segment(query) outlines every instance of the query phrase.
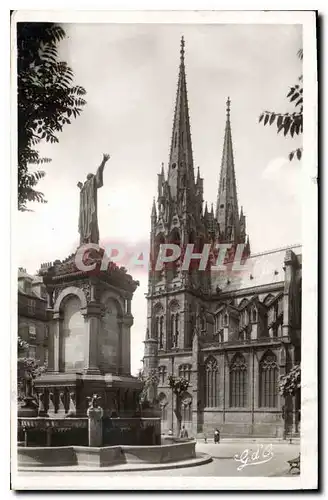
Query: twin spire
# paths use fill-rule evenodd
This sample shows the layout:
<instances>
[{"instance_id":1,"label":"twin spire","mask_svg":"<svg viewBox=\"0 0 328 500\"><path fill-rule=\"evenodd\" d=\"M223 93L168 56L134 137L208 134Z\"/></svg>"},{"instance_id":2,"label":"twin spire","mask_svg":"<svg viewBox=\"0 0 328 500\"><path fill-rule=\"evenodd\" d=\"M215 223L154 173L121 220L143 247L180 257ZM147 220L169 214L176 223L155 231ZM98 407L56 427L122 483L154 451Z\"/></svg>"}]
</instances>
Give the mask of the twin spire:
<instances>
[{"instance_id":1,"label":"twin spire","mask_svg":"<svg viewBox=\"0 0 328 500\"><path fill-rule=\"evenodd\" d=\"M167 180L172 200L178 200L180 190L188 191L183 194L192 200L200 192L202 197L202 181L198 168L196 184L195 182L188 102L185 66L185 41L182 35L180 46L180 62L171 143ZM229 96L226 102L226 121L218 191L216 211L213 215L213 223L217 228L216 232L218 241L223 243L246 243L246 224L243 210L239 215L232 138L230 118L231 110L231 101ZM208 219L210 215L206 206L205 212ZM163 167L159 177L164 177Z\"/></svg>"}]
</instances>

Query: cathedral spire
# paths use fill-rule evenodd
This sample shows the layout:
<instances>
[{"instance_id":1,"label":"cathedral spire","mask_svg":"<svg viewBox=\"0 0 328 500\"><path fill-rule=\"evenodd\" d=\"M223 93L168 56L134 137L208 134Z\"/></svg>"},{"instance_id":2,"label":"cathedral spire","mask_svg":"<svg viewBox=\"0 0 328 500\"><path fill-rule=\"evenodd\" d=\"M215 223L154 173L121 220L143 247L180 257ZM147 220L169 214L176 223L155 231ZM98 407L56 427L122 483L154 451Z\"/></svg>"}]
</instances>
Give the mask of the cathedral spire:
<instances>
[{"instance_id":1,"label":"cathedral spire","mask_svg":"<svg viewBox=\"0 0 328 500\"><path fill-rule=\"evenodd\" d=\"M230 243L238 243L240 236L240 221L239 216L234 164L233 149L230 118L230 110L231 102L229 96L226 103L226 122L224 140L220 177L218 194L217 198L216 217L219 227L220 241Z\"/></svg>"},{"instance_id":2,"label":"cathedral spire","mask_svg":"<svg viewBox=\"0 0 328 500\"><path fill-rule=\"evenodd\" d=\"M180 50L180 61L178 82L174 115L171 144L169 164L168 175L168 181L172 198L177 198L179 189L184 188L194 189L194 181L193 162L191 138L189 115L187 92L185 68L185 42L182 36Z\"/></svg>"}]
</instances>

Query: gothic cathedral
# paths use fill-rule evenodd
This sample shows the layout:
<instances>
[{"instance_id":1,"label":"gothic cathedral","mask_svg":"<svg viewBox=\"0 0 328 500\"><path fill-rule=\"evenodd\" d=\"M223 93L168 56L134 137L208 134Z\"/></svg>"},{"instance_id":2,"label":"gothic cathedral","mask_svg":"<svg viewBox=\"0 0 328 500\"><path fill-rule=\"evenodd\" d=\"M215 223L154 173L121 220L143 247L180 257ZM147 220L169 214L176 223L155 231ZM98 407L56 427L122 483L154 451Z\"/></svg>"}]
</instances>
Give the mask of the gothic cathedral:
<instances>
[{"instance_id":1,"label":"gothic cathedral","mask_svg":"<svg viewBox=\"0 0 328 500\"><path fill-rule=\"evenodd\" d=\"M150 251L152 264L156 261L161 244L173 243L181 248L181 257L158 271L153 264L149 272L147 323L144 357L144 373L156 372L159 381L156 388L156 397L162 412L162 432L177 429L173 395L167 378L171 374L189 379L189 388L181 397L182 422L192 436L211 435L217 427L223 436L259 436L282 437L288 433L298 434L300 429L300 397L284 398L278 394L278 377L300 361L301 329L301 247L297 246L251 255L244 212L238 208L229 99L227 101L225 130L216 209L209 209L203 198L203 179L198 168L196 177L194 171L185 68L185 54L183 37L181 41L179 74L168 169L165 174L163 164L158 179L158 196L152 207ZM210 264L199 270L199 261L193 259L187 271L181 263L187 244L194 244L194 253L201 253L205 243L215 249L218 244L229 246L224 261L224 271L213 270ZM239 270L233 270L237 248L242 248ZM213 249L212 256L217 257Z\"/></svg>"}]
</instances>

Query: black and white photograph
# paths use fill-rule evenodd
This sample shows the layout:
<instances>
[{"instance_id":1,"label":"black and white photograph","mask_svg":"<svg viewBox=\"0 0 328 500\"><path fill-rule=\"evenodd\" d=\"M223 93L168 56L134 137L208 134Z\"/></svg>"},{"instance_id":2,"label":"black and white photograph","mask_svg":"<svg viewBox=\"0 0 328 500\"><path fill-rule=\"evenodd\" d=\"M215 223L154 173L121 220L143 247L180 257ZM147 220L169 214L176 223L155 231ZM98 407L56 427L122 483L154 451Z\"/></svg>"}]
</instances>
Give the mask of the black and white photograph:
<instances>
[{"instance_id":1,"label":"black and white photograph","mask_svg":"<svg viewBox=\"0 0 328 500\"><path fill-rule=\"evenodd\" d=\"M318 482L317 399L317 56L315 11L156 11L105 12L15 11L11 18L12 134L12 308L11 487L16 490L90 489L127 490L314 489Z\"/></svg>"}]
</instances>

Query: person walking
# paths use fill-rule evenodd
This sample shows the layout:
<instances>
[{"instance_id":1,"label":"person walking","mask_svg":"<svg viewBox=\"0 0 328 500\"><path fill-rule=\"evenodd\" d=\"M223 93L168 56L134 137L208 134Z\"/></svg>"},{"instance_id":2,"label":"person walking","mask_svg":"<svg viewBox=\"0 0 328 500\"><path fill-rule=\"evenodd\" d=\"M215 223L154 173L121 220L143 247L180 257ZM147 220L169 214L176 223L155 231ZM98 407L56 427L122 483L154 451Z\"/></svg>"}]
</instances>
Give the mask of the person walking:
<instances>
[{"instance_id":1,"label":"person walking","mask_svg":"<svg viewBox=\"0 0 328 500\"><path fill-rule=\"evenodd\" d=\"M220 442L220 431L216 428L214 432L214 442L215 444Z\"/></svg>"}]
</instances>

